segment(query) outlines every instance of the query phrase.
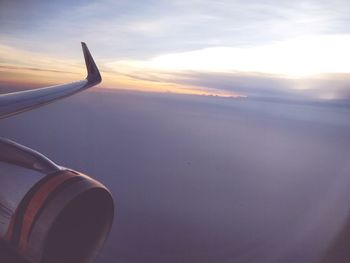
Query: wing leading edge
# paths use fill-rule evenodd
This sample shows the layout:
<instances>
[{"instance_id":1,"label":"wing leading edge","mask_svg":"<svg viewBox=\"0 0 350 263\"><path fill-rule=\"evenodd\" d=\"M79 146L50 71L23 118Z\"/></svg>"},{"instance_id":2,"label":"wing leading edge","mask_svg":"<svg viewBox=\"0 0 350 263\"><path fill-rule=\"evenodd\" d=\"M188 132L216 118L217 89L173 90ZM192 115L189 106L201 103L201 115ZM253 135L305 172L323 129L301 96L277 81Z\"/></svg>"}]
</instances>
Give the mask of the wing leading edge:
<instances>
[{"instance_id":1,"label":"wing leading edge","mask_svg":"<svg viewBox=\"0 0 350 263\"><path fill-rule=\"evenodd\" d=\"M87 77L83 80L71 83L53 86L30 90L10 93L0 95L0 119L8 117L26 111L51 103L55 101L72 95L76 93L96 85L100 83L102 79L99 71L85 43L81 42L87 70Z\"/></svg>"}]
</instances>

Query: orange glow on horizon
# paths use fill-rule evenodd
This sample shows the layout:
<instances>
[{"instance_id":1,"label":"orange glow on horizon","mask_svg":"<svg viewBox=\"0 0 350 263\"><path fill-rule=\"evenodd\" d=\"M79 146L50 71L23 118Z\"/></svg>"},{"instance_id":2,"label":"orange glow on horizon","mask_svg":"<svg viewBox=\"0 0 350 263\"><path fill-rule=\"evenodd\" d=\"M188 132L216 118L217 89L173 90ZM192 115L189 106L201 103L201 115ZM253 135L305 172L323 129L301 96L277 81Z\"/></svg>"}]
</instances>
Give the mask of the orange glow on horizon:
<instances>
[{"instance_id":1,"label":"orange glow on horizon","mask_svg":"<svg viewBox=\"0 0 350 263\"><path fill-rule=\"evenodd\" d=\"M86 74L84 61L82 57L75 60L48 56L37 53L22 50L0 44L0 84L7 89L6 85L10 85L14 90L26 89L35 87L48 86L76 81L85 78ZM99 60L97 64L99 65L103 81L100 86L107 88L113 89L132 90L144 92L173 93L211 96L230 97L242 97L242 95L232 92L215 89L211 89L204 87L173 83L171 73L167 77L158 79L157 72L147 71L144 70L136 73L124 67L119 71L110 70L109 67L104 68L104 61ZM146 75L150 75L147 80L142 77Z\"/></svg>"},{"instance_id":2,"label":"orange glow on horizon","mask_svg":"<svg viewBox=\"0 0 350 263\"><path fill-rule=\"evenodd\" d=\"M243 95L236 94L232 92L225 92L221 90L211 90L204 88L200 88L195 86L183 85L165 82L156 82L144 80L141 80L115 73L101 71L103 82L99 85L105 88L116 90L130 90L144 92L169 93L193 95L213 96L224 97L230 97L234 98L241 97L246 97ZM85 78L85 68L79 72L72 72L72 73L40 69L41 70L23 67L7 66L0 65L0 77L2 85L3 86L9 85L15 89L26 89L36 87L55 85L79 80Z\"/></svg>"}]
</instances>

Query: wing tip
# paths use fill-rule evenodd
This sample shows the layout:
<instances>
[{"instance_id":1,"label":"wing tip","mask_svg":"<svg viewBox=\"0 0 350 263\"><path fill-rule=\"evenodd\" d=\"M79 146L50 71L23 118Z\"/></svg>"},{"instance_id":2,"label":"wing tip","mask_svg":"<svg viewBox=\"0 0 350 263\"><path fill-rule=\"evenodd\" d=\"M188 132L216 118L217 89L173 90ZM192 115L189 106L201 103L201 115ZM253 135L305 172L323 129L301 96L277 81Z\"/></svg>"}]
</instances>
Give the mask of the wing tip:
<instances>
[{"instance_id":1,"label":"wing tip","mask_svg":"<svg viewBox=\"0 0 350 263\"><path fill-rule=\"evenodd\" d=\"M90 82L96 84L100 83L102 80L100 73L88 48L85 42L81 42L82 47L85 60L86 67L87 71L87 75L86 79Z\"/></svg>"}]
</instances>

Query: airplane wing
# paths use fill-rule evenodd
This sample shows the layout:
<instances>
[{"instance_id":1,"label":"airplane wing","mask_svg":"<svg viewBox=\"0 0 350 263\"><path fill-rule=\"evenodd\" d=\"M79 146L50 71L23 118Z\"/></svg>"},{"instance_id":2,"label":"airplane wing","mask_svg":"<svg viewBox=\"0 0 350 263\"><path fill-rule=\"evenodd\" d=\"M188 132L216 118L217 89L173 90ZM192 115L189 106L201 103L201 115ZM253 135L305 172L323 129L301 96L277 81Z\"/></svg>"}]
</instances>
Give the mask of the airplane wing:
<instances>
[{"instance_id":1,"label":"airplane wing","mask_svg":"<svg viewBox=\"0 0 350 263\"><path fill-rule=\"evenodd\" d=\"M30 90L10 93L0 95L0 119L4 118L26 111L42 106L55 101L72 95L76 93L96 85L102 81L101 76L99 71L85 43L81 42L84 55L87 71L87 77L83 80L71 83L53 86Z\"/></svg>"},{"instance_id":2,"label":"airplane wing","mask_svg":"<svg viewBox=\"0 0 350 263\"><path fill-rule=\"evenodd\" d=\"M22 258L31 263L48 262L75 262L79 261L92 262L105 241L112 226L114 214L114 203L112 195L107 188L97 181L77 171L58 165L42 154L32 149L7 139L0 137L0 262L23 262L16 259ZM5 118L44 105L71 95L100 83L101 77L98 69L86 45L82 42L82 46L87 70L87 77L83 80L72 83L19 92L0 95L0 118ZM79 221L79 226L75 223Z\"/></svg>"}]
</instances>

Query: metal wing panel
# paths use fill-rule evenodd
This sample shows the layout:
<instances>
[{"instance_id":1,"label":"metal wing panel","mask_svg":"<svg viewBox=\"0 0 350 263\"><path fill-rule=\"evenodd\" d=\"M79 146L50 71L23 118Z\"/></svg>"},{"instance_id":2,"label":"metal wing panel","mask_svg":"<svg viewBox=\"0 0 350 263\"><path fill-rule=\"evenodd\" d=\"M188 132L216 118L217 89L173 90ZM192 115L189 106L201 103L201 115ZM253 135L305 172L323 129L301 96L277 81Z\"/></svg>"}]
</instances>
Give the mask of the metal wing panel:
<instances>
[{"instance_id":1,"label":"metal wing panel","mask_svg":"<svg viewBox=\"0 0 350 263\"><path fill-rule=\"evenodd\" d=\"M98 69L85 43L82 43L82 47L84 55L87 71L87 75L86 79L76 82L66 84L47 87L25 91L11 93L0 95L0 118L4 118L26 111L51 103L55 101L72 95L76 93L96 85L101 82L101 77Z\"/></svg>"}]
</instances>

